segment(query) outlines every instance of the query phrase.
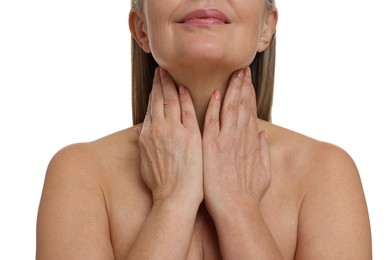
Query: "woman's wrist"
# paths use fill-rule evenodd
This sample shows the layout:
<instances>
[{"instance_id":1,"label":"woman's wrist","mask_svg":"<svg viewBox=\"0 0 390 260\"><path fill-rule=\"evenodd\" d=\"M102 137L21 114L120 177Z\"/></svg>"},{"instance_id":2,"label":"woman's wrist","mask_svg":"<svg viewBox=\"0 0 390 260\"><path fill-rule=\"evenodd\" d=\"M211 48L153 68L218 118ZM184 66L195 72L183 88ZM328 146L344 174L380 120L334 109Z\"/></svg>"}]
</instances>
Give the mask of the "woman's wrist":
<instances>
[{"instance_id":1,"label":"woman's wrist","mask_svg":"<svg viewBox=\"0 0 390 260\"><path fill-rule=\"evenodd\" d=\"M236 194L230 193L229 194L221 195L217 197L211 198L206 196L205 202L206 200L206 205L211 214L215 214L222 215L239 213L239 211L257 211L260 209L259 202L248 194L234 193Z\"/></svg>"},{"instance_id":2,"label":"woman's wrist","mask_svg":"<svg viewBox=\"0 0 390 260\"><path fill-rule=\"evenodd\" d=\"M163 209L168 211L173 210L171 211L179 213L182 212L188 212L192 213L197 212L202 200L195 197L175 196L170 196L170 197L163 199L154 200L153 202L153 206L151 207L158 209Z\"/></svg>"},{"instance_id":3,"label":"woman's wrist","mask_svg":"<svg viewBox=\"0 0 390 260\"><path fill-rule=\"evenodd\" d=\"M224 259L259 259L259 257L265 259L283 259L282 255L264 218L258 201L245 196L223 201L211 210L208 208L211 216L213 219L218 233L221 250ZM239 244L240 247L234 246Z\"/></svg>"},{"instance_id":4,"label":"woman's wrist","mask_svg":"<svg viewBox=\"0 0 390 260\"><path fill-rule=\"evenodd\" d=\"M142 227L130 253L127 259L185 259L191 243L192 234L195 221L199 206L196 200L192 200L185 197L170 196L164 199L159 199L154 201L151 210Z\"/></svg>"}]
</instances>

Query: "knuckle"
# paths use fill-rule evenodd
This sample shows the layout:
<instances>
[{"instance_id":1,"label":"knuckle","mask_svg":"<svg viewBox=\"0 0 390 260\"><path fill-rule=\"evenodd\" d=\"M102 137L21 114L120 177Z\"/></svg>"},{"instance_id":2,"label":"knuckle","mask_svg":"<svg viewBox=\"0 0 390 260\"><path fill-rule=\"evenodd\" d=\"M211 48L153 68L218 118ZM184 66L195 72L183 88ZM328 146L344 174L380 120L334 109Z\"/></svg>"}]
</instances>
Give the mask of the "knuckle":
<instances>
[{"instance_id":1,"label":"knuckle","mask_svg":"<svg viewBox=\"0 0 390 260\"><path fill-rule=\"evenodd\" d=\"M246 110L250 112L252 112L253 108L251 104L251 103L248 98L243 97L240 101L240 106L244 108Z\"/></svg>"},{"instance_id":2,"label":"knuckle","mask_svg":"<svg viewBox=\"0 0 390 260\"><path fill-rule=\"evenodd\" d=\"M241 107L242 107L247 111L251 113L254 112L256 112L257 109L256 104L256 100L251 96L241 97L240 103Z\"/></svg>"},{"instance_id":3,"label":"knuckle","mask_svg":"<svg viewBox=\"0 0 390 260\"><path fill-rule=\"evenodd\" d=\"M234 113L238 113L239 109L239 104L235 103L231 103L229 104L228 105L227 110L230 112Z\"/></svg>"},{"instance_id":4,"label":"knuckle","mask_svg":"<svg viewBox=\"0 0 390 260\"><path fill-rule=\"evenodd\" d=\"M206 123L209 125L213 125L211 126L218 125L219 125L220 121L219 122L219 117L209 116L211 117L207 118Z\"/></svg>"},{"instance_id":5,"label":"knuckle","mask_svg":"<svg viewBox=\"0 0 390 260\"><path fill-rule=\"evenodd\" d=\"M192 112L184 109L182 109L181 114L182 120L193 120L194 116Z\"/></svg>"},{"instance_id":6,"label":"knuckle","mask_svg":"<svg viewBox=\"0 0 390 260\"><path fill-rule=\"evenodd\" d=\"M173 109L175 109L179 107L179 103L178 100L172 99L165 99L164 102L164 108L169 109L175 108Z\"/></svg>"}]
</instances>

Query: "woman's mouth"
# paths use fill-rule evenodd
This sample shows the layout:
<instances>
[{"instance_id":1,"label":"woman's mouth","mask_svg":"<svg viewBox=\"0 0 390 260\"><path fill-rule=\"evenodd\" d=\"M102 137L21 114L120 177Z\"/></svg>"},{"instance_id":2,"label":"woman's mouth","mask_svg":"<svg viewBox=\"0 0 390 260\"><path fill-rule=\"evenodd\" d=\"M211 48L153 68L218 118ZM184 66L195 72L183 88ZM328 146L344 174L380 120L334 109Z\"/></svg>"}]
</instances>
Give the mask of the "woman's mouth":
<instances>
[{"instance_id":1,"label":"woman's mouth","mask_svg":"<svg viewBox=\"0 0 390 260\"><path fill-rule=\"evenodd\" d=\"M200 10L196 10L189 13L179 20L179 23L188 24L204 24L206 25L211 24L209 25L216 24L230 24L231 22L229 18L222 12L217 9L198 9Z\"/></svg>"}]
</instances>

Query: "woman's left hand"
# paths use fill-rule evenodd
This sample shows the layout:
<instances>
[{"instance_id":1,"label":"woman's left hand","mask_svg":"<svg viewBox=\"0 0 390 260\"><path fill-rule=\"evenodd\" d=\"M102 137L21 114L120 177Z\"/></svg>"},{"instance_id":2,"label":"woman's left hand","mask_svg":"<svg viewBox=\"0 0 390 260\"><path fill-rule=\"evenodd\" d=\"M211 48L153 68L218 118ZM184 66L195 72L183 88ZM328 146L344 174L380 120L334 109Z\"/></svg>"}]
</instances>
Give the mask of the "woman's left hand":
<instances>
[{"instance_id":1,"label":"woman's left hand","mask_svg":"<svg viewBox=\"0 0 390 260\"><path fill-rule=\"evenodd\" d=\"M249 67L233 72L221 109L221 99L219 91L215 92L211 98L206 115L203 136L204 180L204 189L206 206L212 215L228 211L243 205L252 205L259 204L271 182L270 163L270 155L265 131L258 132L255 91L251 81L251 75Z\"/></svg>"}]
</instances>

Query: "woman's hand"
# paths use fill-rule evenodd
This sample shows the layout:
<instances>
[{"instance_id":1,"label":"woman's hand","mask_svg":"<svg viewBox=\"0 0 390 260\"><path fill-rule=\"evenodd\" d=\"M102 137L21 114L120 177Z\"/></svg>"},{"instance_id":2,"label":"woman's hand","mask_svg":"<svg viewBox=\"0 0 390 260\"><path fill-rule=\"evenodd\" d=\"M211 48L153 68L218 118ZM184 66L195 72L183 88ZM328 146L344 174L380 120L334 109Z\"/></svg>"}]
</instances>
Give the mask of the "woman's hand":
<instances>
[{"instance_id":1,"label":"woman's hand","mask_svg":"<svg viewBox=\"0 0 390 260\"><path fill-rule=\"evenodd\" d=\"M139 140L141 159L141 171L144 181L151 190L153 194L153 201L164 201L171 199L182 202L200 203L203 199L203 187L202 142L201 135L191 97L187 89L181 85L179 88L179 94L172 78L164 68L156 68L152 91L149 100L148 109L140 135Z\"/></svg>"},{"instance_id":2,"label":"woman's hand","mask_svg":"<svg viewBox=\"0 0 390 260\"><path fill-rule=\"evenodd\" d=\"M270 167L270 156L265 131L258 133L255 92L251 82L251 76L249 68L233 72L221 109L221 99L218 91L212 95L206 115L203 136L204 174L204 187L206 207L214 221L218 235L220 248L223 259L284 259L264 219L259 205L271 182Z\"/></svg>"},{"instance_id":3,"label":"woman's hand","mask_svg":"<svg viewBox=\"0 0 390 260\"><path fill-rule=\"evenodd\" d=\"M255 91L251 81L250 69L248 67L237 71L232 75L221 110L221 99L218 91L212 95L206 115L203 137L204 171L204 188L206 205L211 214L240 207L244 205L258 205L271 182L270 167L270 156L268 148L266 133L262 131L258 134Z\"/></svg>"}]
</instances>

